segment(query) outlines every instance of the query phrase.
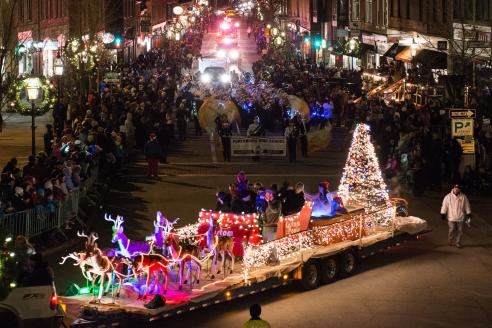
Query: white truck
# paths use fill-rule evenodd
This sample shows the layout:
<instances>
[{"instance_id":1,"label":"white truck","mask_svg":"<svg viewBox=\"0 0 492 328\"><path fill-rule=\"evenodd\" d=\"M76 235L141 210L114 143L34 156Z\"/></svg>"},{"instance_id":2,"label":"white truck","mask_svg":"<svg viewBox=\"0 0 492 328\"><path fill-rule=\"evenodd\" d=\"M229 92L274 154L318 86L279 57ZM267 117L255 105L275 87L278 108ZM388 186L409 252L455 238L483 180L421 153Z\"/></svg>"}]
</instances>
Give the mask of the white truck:
<instances>
[{"instance_id":1,"label":"white truck","mask_svg":"<svg viewBox=\"0 0 492 328\"><path fill-rule=\"evenodd\" d=\"M6 299L0 302L0 325L2 328L27 327L34 327L38 328L43 327L56 327L65 326L63 320L65 315L63 310L58 301L58 297L54 285L42 285L44 286L21 287L14 288L8 295Z\"/></svg>"}]
</instances>

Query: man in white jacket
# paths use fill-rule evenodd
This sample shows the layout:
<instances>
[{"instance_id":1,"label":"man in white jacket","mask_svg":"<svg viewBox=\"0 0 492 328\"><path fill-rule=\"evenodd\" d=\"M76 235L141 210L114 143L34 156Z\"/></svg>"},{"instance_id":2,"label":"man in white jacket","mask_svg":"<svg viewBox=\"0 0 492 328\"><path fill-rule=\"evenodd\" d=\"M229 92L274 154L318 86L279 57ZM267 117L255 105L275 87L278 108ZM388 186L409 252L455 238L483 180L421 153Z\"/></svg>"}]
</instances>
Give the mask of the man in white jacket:
<instances>
[{"instance_id":1,"label":"man in white jacket","mask_svg":"<svg viewBox=\"0 0 492 328\"><path fill-rule=\"evenodd\" d=\"M462 193L459 185L454 185L450 193L444 197L440 213L443 221L447 219L449 228L448 241L449 245L461 248L461 239L463 231L463 224L465 221L469 223L471 216L471 210L469 201L466 195Z\"/></svg>"}]
</instances>

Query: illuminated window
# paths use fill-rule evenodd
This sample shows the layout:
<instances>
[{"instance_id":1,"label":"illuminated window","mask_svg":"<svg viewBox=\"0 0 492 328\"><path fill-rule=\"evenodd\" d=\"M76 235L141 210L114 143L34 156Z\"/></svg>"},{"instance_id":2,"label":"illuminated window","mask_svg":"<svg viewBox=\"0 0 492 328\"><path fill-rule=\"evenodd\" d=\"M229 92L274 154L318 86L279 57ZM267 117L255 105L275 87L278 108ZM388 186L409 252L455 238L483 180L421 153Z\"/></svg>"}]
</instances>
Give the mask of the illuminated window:
<instances>
[{"instance_id":1,"label":"illuminated window","mask_svg":"<svg viewBox=\"0 0 492 328\"><path fill-rule=\"evenodd\" d=\"M372 0L366 0L365 5L365 21L369 23L372 23L373 21L373 4Z\"/></svg>"},{"instance_id":2,"label":"illuminated window","mask_svg":"<svg viewBox=\"0 0 492 328\"><path fill-rule=\"evenodd\" d=\"M360 0L352 0L351 15L351 20L354 21L359 21L360 9Z\"/></svg>"}]
</instances>

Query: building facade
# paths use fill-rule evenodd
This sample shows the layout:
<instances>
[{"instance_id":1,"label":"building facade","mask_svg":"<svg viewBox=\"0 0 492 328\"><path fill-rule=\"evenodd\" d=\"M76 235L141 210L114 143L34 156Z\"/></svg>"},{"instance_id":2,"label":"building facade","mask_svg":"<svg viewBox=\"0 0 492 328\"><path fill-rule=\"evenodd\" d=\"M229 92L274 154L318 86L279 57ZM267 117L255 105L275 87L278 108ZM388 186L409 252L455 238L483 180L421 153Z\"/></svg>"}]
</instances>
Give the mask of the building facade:
<instances>
[{"instance_id":1,"label":"building facade","mask_svg":"<svg viewBox=\"0 0 492 328\"><path fill-rule=\"evenodd\" d=\"M16 69L18 74L41 74L49 77L53 75L53 66L56 56L62 52L66 40L71 37L81 37L87 35L102 35L106 32L123 37L124 41L120 51L126 55L117 57L121 60L133 61L138 54L150 49L152 40L152 26L162 26L166 19L166 9L171 0L83 0L19 0L17 4L16 13L18 46L20 55Z\"/></svg>"}]
</instances>

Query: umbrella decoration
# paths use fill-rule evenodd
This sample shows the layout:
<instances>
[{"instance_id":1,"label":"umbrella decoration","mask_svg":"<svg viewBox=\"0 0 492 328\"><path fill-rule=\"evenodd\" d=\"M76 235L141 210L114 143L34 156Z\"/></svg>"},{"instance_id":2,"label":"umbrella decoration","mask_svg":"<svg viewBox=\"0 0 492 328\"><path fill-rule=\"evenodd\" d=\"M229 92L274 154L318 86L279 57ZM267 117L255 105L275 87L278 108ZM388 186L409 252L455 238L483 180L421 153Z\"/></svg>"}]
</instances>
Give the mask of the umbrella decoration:
<instances>
[{"instance_id":1,"label":"umbrella decoration","mask_svg":"<svg viewBox=\"0 0 492 328\"><path fill-rule=\"evenodd\" d=\"M275 87L271 84L264 82L256 85L241 83L237 84L235 90L231 95L243 109L249 112L254 104L255 103L259 105L266 110L271 109L273 104L277 101L281 105L286 107L289 111L290 116L293 117L298 114L302 115L306 121L306 122L310 120L310 112L309 105L302 99L293 95L289 95L284 91Z\"/></svg>"},{"instance_id":2,"label":"umbrella decoration","mask_svg":"<svg viewBox=\"0 0 492 328\"><path fill-rule=\"evenodd\" d=\"M235 104L230 100L224 100L216 99L211 97L207 97L200 108L198 116L199 120L200 126L208 132L211 133L215 131L215 121L217 117L225 115L229 123L237 122L238 124L241 121L239 111Z\"/></svg>"},{"instance_id":3,"label":"umbrella decoration","mask_svg":"<svg viewBox=\"0 0 492 328\"><path fill-rule=\"evenodd\" d=\"M306 101L296 96L292 95L288 95L287 97L289 105L288 105L290 109L292 114L291 116L294 116L298 114L302 116L306 121L309 121L310 117L310 110L309 106L306 102Z\"/></svg>"},{"instance_id":4,"label":"umbrella decoration","mask_svg":"<svg viewBox=\"0 0 492 328\"><path fill-rule=\"evenodd\" d=\"M308 142L308 147L310 152L315 152L324 149L328 147L331 141L331 133L332 127L329 123L324 127L316 130L312 130L307 134Z\"/></svg>"}]
</instances>

